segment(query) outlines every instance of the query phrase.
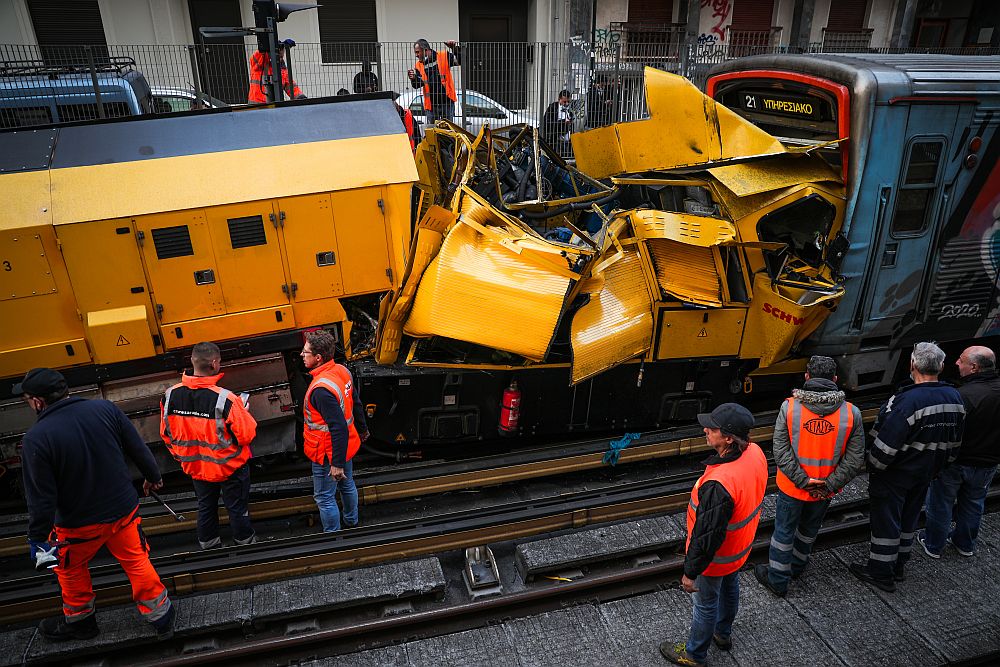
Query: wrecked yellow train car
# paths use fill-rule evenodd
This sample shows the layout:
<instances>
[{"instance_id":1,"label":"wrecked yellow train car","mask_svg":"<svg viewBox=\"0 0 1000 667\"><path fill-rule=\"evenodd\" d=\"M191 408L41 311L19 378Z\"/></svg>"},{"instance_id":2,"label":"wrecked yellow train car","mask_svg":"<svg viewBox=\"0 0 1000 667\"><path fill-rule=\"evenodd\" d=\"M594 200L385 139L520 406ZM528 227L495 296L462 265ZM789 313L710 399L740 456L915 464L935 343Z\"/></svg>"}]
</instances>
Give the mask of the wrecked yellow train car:
<instances>
[{"instance_id":1,"label":"wrecked yellow train car","mask_svg":"<svg viewBox=\"0 0 1000 667\"><path fill-rule=\"evenodd\" d=\"M410 365L507 369L569 366L568 382L576 385L626 362L639 362L638 384L647 363L715 358L743 370L733 376L741 384L751 370L771 368L792 356L797 345L816 329L845 292L828 258L843 251L839 234L844 215L844 187L837 173L815 154L791 148L710 99L681 77L647 68L645 91L650 117L572 135L576 165L567 164L545 146L531 127L495 132L485 127L476 137L446 124L429 130L417 153L422 214L413 236L403 283L384 301L374 358L384 365L404 359Z\"/></svg>"}]
</instances>

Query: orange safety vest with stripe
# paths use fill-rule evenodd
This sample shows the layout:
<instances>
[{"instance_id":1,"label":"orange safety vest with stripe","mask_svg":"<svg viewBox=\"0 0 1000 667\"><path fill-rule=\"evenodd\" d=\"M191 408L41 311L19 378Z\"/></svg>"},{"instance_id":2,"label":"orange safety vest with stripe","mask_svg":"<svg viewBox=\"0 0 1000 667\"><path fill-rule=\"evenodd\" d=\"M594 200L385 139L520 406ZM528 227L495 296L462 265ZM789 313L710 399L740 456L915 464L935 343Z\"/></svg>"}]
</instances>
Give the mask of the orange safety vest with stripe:
<instances>
[{"instance_id":1,"label":"orange safety vest with stripe","mask_svg":"<svg viewBox=\"0 0 1000 667\"><path fill-rule=\"evenodd\" d=\"M250 64L250 86L248 96L248 103L267 103L267 91L264 82L264 76L271 73L270 55L256 50L251 57ZM290 99L296 99L303 94L298 86L289 81L288 71L285 67L281 67L283 89L286 96Z\"/></svg>"},{"instance_id":2,"label":"orange safety vest with stripe","mask_svg":"<svg viewBox=\"0 0 1000 667\"><path fill-rule=\"evenodd\" d=\"M706 576L723 576L739 570L748 558L759 521L768 475L766 458L759 446L751 442L745 451L734 461L708 466L693 488L687 512L687 539L685 550L689 547L695 523L698 504L698 490L707 481L720 482L734 500L734 508L725 539L708 566L702 574Z\"/></svg>"},{"instance_id":3,"label":"orange safety vest with stripe","mask_svg":"<svg viewBox=\"0 0 1000 667\"><path fill-rule=\"evenodd\" d=\"M313 378L306 392L303 406L304 424L304 438L303 451L310 460L320 465L328 463L332 460L332 439L329 426L320 413L311 405L311 396L314 390L321 387L330 391L337 398L346 420L349 434L346 456L346 460L350 461L360 448L361 440L354 424L353 412L354 402L354 390L352 376L347 368L331 360L309 371Z\"/></svg>"},{"instance_id":4,"label":"orange safety vest with stripe","mask_svg":"<svg viewBox=\"0 0 1000 667\"><path fill-rule=\"evenodd\" d=\"M853 410L850 402L844 401L838 410L825 416L818 415L804 406L800 400L790 397L787 401L786 422L791 444L801 466L808 478L825 479L831 475L844 456L847 439L853 428ZM799 488L779 469L776 475L777 484L780 490L789 496L804 501L816 501L821 500L811 496L808 491Z\"/></svg>"},{"instance_id":5,"label":"orange safety vest with stripe","mask_svg":"<svg viewBox=\"0 0 1000 667\"><path fill-rule=\"evenodd\" d=\"M180 464L185 473L195 479L210 482L223 482L247 462L251 455L249 444L256 435L256 422L243 405L239 397L228 390L216 386L223 374L212 376L182 376L182 382L168 388L161 404L161 436L171 454Z\"/></svg>"},{"instance_id":6,"label":"orange safety vest with stripe","mask_svg":"<svg viewBox=\"0 0 1000 667\"><path fill-rule=\"evenodd\" d=\"M437 51L436 56L439 76L448 98L453 102L457 101L457 96L454 79L451 70L449 55L449 51ZM423 103L426 110L431 110L432 106L430 96L430 88L427 82L427 77L423 61L418 60L415 67L420 76L421 80L425 82L423 88Z\"/></svg>"}]
</instances>

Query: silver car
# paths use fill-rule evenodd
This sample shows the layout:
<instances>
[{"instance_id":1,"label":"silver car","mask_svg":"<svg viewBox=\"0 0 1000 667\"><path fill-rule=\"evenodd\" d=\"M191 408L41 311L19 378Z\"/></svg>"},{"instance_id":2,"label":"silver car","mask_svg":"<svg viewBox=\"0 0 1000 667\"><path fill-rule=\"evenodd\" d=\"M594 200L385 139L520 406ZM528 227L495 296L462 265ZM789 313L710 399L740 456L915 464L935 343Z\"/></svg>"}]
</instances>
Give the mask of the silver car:
<instances>
[{"instance_id":1,"label":"silver car","mask_svg":"<svg viewBox=\"0 0 1000 667\"><path fill-rule=\"evenodd\" d=\"M511 110L484 94L471 90L459 91L459 99L455 105L455 124L461 124L463 100L465 109L465 128L475 133L487 122L492 129L521 123L537 126L537 120L531 117L525 112ZM402 107L408 107L417 121L426 126L422 90L412 90L401 94L396 101Z\"/></svg>"}]
</instances>

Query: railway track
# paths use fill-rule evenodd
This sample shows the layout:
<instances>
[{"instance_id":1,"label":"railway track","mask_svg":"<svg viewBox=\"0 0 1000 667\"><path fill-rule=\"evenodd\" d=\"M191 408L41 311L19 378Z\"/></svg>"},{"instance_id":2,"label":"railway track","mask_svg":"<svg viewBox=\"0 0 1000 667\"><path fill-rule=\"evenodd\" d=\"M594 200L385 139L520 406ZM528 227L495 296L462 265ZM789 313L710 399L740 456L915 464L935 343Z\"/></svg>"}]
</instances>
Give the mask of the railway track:
<instances>
[{"instance_id":1,"label":"railway track","mask_svg":"<svg viewBox=\"0 0 1000 667\"><path fill-rule=\"evenodd\" d=\"M396 470L358 476L359 503L370 505L456 491L485 488L506 484L595 470L608 466L602 461L610 440L600 439L462 461L412 465ZM686 427L647 434L620 452L618 464L624 465L659 459L684 456L709 450L699 427ZM315 512L315 503L310 492L285 498L258 500L250 504L250 511L255 520L283 518ZM152 536L191 532L192 522L179 522L156 505L148 502L141 507L144 533ZM20 520L0 526L0 558L21 556L25 552L24 521ZM758 442L769 442L774 431L770 425L752 430L751 438ZM193 518L196 514L194 501L180 501L175 508ZM863 406L863 416L866 422L874 419L878 408L869 403ZM229 522L224 512L220 519L223 524Z\"/></svg>"}]
</instances>

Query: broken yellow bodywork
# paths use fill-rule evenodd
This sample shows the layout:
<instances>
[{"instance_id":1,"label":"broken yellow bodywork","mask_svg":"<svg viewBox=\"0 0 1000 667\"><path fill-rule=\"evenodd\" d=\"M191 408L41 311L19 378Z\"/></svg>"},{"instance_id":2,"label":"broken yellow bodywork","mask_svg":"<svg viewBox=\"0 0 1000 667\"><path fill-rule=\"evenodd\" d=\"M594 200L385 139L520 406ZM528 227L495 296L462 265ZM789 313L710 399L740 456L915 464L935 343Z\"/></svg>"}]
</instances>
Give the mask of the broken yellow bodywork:
<instances>
[{"instance_id":1,"label":"broken yellow bodywork","mask_svg":"<svg viewBox=\"0 0 1000 667\"><path fill-rule=\"evenodd\" d=\"M836 171L814 155L788 150L776 139L703 95L685 79L647 68L646 89L650 118L572 135L578 171L544 148L531 127L504 137L485 128L476 136L444 123L430 129L417 152L422 218L418 222L401 286L382 305L375 357L384 364L396 361L405 335L414 340L406 363L442 363L430 355L422 362L422 346L494 351L493 359L470 363L481 368L520 367L527 364L570 365L574 385L633 358L649 361L711 357L756 361L761 368L784 361L819 326L844 293L831 266L820 259L843 223L844 193ZM629 201L647 201L634 209L619 207L627 192ZM545 187L531 190L543 178Z\"/></svg>"}]
</instances>

